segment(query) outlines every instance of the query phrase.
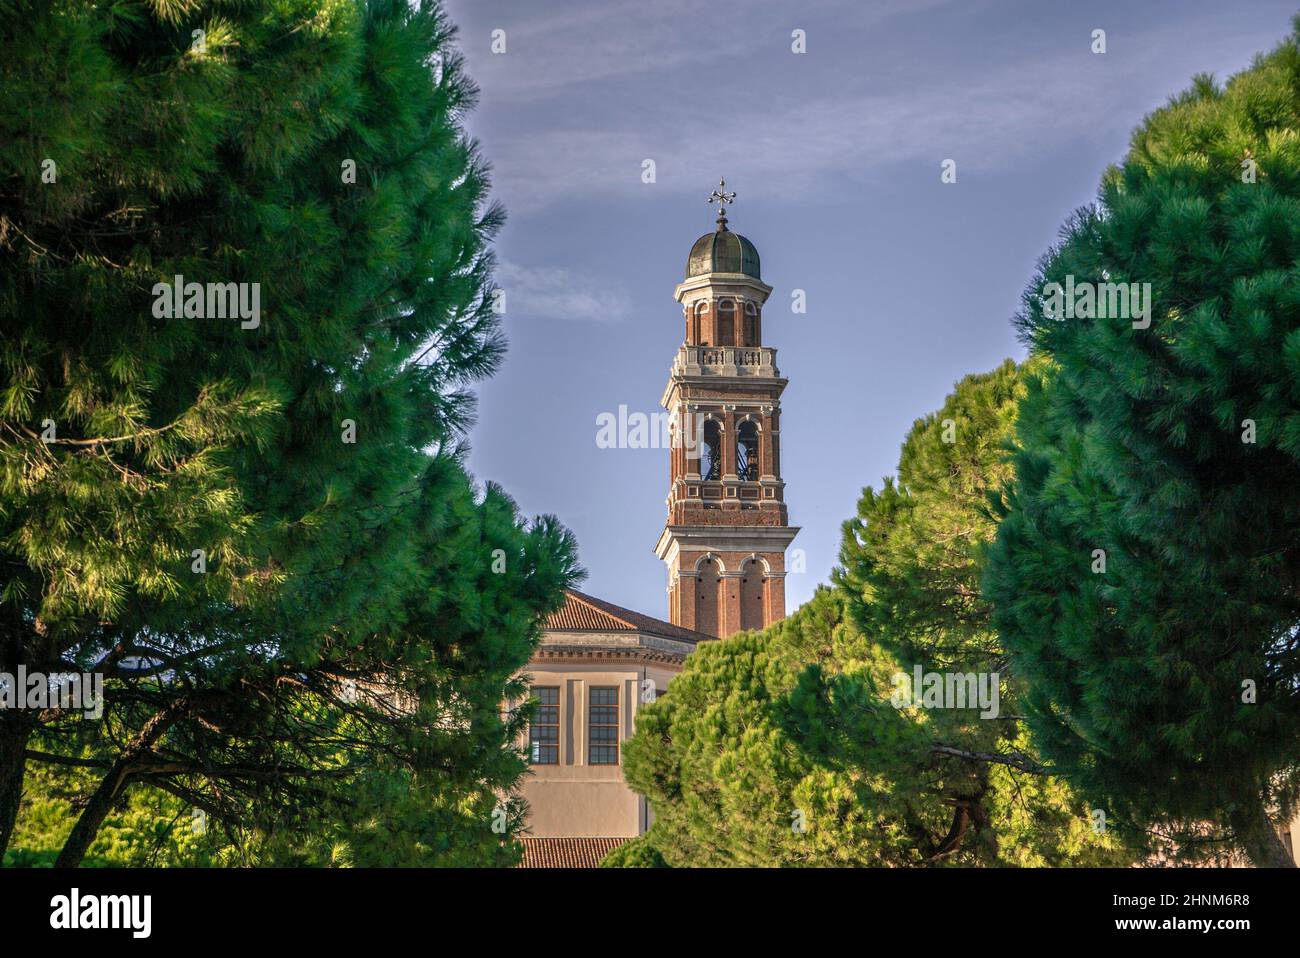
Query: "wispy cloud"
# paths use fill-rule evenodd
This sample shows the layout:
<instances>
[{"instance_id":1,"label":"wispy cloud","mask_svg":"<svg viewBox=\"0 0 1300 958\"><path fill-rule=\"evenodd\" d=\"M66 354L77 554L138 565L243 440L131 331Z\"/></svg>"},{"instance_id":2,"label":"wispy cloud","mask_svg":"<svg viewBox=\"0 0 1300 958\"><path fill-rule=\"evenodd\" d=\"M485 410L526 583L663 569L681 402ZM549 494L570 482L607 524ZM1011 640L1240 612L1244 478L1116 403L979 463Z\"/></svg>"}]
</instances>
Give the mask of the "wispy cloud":
<instances>
[{"instance_id":1,"label":"wispy cloud","mask_svg":"<svg viewBox=\"0 0 1300 958\"><path fill-rule=\"evenodd\" d=\"M505 262L498 265L496 272L496 284L505 291L507 313L530 318L540 318L586 322L621 322L631 314L631 297L624 291L612 286L608 278L604 278L599 286L580 274L566 268L552 267L531 267Z\"/></svg>"},{"instance_id":2,"label":"wispy cloud","mask_svg":"<svg viewBox=\"0 0 1300 958\"><path fill-rule=\"evenodd\" d=\"M813 17L841 16L862 30L897 16L952 4L959 0L877 0L865 6L861 0L822 0L811 10L789 0L756 0L711 8L697 0L570 0L548 0L543 4L528 4L498 12L489 18L474 16L474 30L462 33L461 44L470 60L473 74L498 103L538 101L574 86L639 74L696 76L706 85L712 72L731 59L751 56L763 48L782 49L789 41L790 30ZM490 30L505 30L508 50L504 55L488 55Z\"/></svg>"},{"instance_id":3,"label":"wispy cloud","mask_svg":"<svg viewBox=\"0 0 1300 958\"><path fill-rule=\"evenodd\" d=\"M1105 127L1128 128L1133 119L1114 117L1104 99L1074 96L1081 81L1065 78L1012 94L997 78L959 88L916 91L908 98L870 92L772 108L760 125L750 116L706 116L685 114L666 124L629 129L549 129L504 136L493 142L496 187L512 212L531 213L563 199L601 194L631 199L652 189L697 190L723 170L736 179L778 183L786 195L797 196L825 185L826 175L860 174L905 162L930 162L937 171L941 159L955 157L963 170L1001 169L1050 143L1089 137ZM655 162L656 183L649 187L641 181L642 164L647 158Z\"/></svg>"},{"instance_id":4,"label":"wispy cloud","mask_svg":"<svg viewBox=\"0 0 1300 958\"><path fill-rule=\"evenodd\" d=\"M1091 55L1087 30L1074 37L1054 32L1055 44L1029 45L1010 60L1004 51L947 63L917 59L890 47L888 29L927 7L951 6L941 0L862 5L834 0L808 12L823 19L810 33L808 55L790 54L791 4L753 3L733 30L718 29L720 19L691 0L619 1L502 18L512 43L506 56L471 53L471 68L492 104L492 120L481 132L494 163L496 192L513 213L527 215L578 197L644 198L649 192L697 190L724 170L738 181L779 183L788 197L824 187L828 176L859 177L906 163L938 164L951 156L965 172L999 171L1074 141L1121 138L1138 121L1130 90L1164 86L1150 81L1172 58L1186 63L1191 43L1196 58L1212 68L1225 40L1221 31L1189 31L1174 18L1140 33L1114 34L1114 54ZM1261 50L1272 45L1274 24L1237 24ZM657 183L641 183L642 162L648 158L656 163ZM829 34L828 17L851 42Z\"/></svg>"}]
</instances>

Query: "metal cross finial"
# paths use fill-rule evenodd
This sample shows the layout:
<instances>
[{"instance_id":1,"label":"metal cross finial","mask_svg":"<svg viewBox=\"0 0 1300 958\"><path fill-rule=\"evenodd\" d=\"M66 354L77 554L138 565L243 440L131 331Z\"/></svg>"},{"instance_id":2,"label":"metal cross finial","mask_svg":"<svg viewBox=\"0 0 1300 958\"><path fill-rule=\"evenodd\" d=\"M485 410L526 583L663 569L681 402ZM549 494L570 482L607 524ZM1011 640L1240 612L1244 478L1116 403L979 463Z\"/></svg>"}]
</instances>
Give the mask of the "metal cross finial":
<instances>
[{"instance_id":1,"label":"metal cross finial","mask_svg":"<svg viewBox=\"0 0 1300 958\"><path fill-rule=\"evenodd\" d=\"M712 191L709 198L709 202L715 202L719 203L718 214L718 224L720 229L726 229L726 218L725 205L734 202L737 194L733 191L729 192L725 190L725 178L721 178L717 189Z\"/></svg>"}]
</instances>

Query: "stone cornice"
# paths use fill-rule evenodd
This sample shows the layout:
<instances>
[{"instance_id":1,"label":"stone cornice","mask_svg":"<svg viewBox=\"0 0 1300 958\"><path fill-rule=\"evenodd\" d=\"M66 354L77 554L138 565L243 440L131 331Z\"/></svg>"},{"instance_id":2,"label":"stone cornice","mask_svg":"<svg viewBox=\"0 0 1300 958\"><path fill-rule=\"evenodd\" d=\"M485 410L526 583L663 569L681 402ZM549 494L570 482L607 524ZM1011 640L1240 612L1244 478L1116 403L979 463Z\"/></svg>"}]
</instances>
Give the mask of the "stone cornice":
<instances>
[{"instance_id":1,"label":"stone cornice","mask_svg":"<svg viewBox=\"0 0 1300 958\"><path fill-rule=\"evenodd\" d=\"M682 664L689 652L675 652L644 648L616 648L601 646L585 646L551 645L544 644L536 650L530 661L567 662L619 661L670 664Z\"/></svg>"},{"instance_id":2,"label":"stone cornice","mask_svg":"<svg viewBox=\"0 0 1300 958\"><path fill-rule=\"evenodd\" d=\"M688 278L677 286L674 291L674 298L680 303L698 300L702 298L714 298L730 294L744 298L747 293L760 304L766 301L773 288L759 280L742 273L708 273Z\"/></svg>"},{"instance_id":3,"label":"stone cornice","mask_svg":"<svg viewBox=\"0 0 1300 958\"><path fill-rule=\"evenodd\" d=\"M545 630L537 653L550 649L561 648L572 650L596 650L606 653L659 653L684 656L695 648L695 643L642 632L625 633L569 631L557 631Z\"/></svg>"},{"instance_id":4,"label":"stone cornice","mask_svg":"<svg viewBox=\"0 0 1300 958\"><path fill-rule=\"evenodd\" d=\"M673 550L689 552L762 552L784 551L795 538L801 528L789 526L734 526L728 525L708 526L666 525L654 550L658 558L666 561Z\"/></svg>"}]
</instances>

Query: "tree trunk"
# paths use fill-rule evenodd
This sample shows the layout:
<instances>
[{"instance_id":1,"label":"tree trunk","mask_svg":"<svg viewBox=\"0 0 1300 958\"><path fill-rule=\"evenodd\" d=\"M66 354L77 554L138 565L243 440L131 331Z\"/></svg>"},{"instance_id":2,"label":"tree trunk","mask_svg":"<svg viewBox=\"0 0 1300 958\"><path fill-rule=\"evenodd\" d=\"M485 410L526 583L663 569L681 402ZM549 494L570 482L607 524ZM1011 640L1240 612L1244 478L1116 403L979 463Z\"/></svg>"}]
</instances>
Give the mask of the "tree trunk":
<instances>
[{"instance_id":1,"label":"tree trunk","mask_svg":"<svg viewBox=\"0 0 1300 958\"><path fill-rule=\"evenodd\" d=\"M1243 848L1254 866L1264 868L1295 868L1295 861L1287 850L1263 805L1255 804L1237 806L1230 814L1228 819L1237 840Z\"/></svg>"},{"instance_id":2,"label":"tree trunk","mask_svg":"<svg viewBox=\"0 0 1300 958\"><path fill-rule=\"evenodd\" d=\"M25 771L25 749L32 732L32 726L29 722L0 721L0 865L9 844L19 810Z\"/></svg>"},{"instance_id":3,"label":"tree trunk","mask_svg":"<svg viewBox=\"0 0 1300 958\"><path fill-rule=\"evenodd\" d=\"M79 817L55 862L55 868L74 868L79 866L105 819L132 775L138 771L140 761L164 733L189 710L191 704L185 697L174 701L149 719L136 737L122 752L107 772Z\"/></svg>"},{"instance_id":4,"label":"tree trunk","mask_svg":"<svg viewBox=\"0 0 1300 958\"><path fill-rule=\"evenodd\" d=\"M103 779L80 816L55 861L55 868L76 868L80 864L131 773L130 763L119 757Z\"/></svg>"}]
</instances>

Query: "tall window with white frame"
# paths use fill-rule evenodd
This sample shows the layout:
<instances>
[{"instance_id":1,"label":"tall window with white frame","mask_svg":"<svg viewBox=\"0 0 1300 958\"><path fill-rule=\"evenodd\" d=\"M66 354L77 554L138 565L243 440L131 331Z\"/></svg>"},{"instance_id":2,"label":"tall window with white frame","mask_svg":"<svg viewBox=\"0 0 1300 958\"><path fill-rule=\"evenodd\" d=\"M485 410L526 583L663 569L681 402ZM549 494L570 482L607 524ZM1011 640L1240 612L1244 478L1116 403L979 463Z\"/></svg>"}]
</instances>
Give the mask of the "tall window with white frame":
<instances>
[{"instance_id":1,"label":"tall window with white frame","mask_svg":"<svg viewBox=\"0 0 1300 958\"><path fill-rule=\"evenodd\" d=\"M534 687L532 691L537 703L530 727L530 760L532 764L542 765L559 764L559 687Z\"/></svg>"},{"instance_id":2,"label":"tall window with white frame","mask_svg":"<svg viewBox=\"0 0 1300 958\"><path fill-rule=\"evenodd\" d=\"M619 740L618 729L619 711L617 687L593 687L590 691L588 722L589 764L594 765L617 765L619 760Z\"/></svg>"}]
</instances>

